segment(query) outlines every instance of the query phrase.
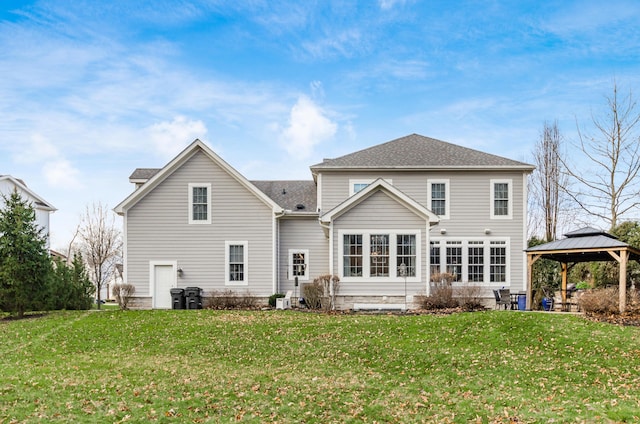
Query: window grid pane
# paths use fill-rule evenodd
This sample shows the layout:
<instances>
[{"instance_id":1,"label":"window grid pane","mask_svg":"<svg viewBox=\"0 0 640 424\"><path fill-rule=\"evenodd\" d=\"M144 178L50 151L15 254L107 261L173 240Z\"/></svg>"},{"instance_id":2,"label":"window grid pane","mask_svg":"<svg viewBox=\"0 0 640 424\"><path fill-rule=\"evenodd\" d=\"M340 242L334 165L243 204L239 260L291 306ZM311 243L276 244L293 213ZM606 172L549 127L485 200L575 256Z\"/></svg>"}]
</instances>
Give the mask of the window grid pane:
<instances>
[{"instance_id":1,"label":"window grid pane","mask_svg":"<svg viewBox=\"0 0 640 424\"><path fill-rule=\"evenodd\" d=\"M440 241L430 241L430 276L431 276L441 273L441 266Z\"/></svg>"},{"instance_id":2,"label":"window grid pane","mask_svg":"<svg viewBox=\"0 0 640 424\"><path fill-rule=\"evenodd\" d=\"M382 234L380 235L370 235L370 277L379 276L389 276L389 234Z\"/></svg>"},{"instance_id":3,"label":"window grid pane","mask_svg":"<svg viewBox=\"0 0 640 424\"><path fill-rule=\"evenodd\" d=\"M490 282L506 282L506 247L504 242L491 242L490 249Z\"/></svg>"},{"instance_id":4,"label":"window grid pane","mask_svg":"<svg viewBox=\"0 0 640 424\"><path fill-rule=\"evenodd\" d=\"M244 281L244 245L229 245L229 281Z\"/></svg>"},{"instance_id":5,"label":"window grid pane","mask_svg":"<svg viewBox=\"0 0 640 424\"><path fill-rule=\"evenodd\" d=\"M448 242L446 249L446 257L447 273L453 274L454 278L453 281L457 282L461 281L462 277L462 249L461 242Z\"/></svg>"},{"instance_id":6,"label":"window grid pane","mask_svg":"<svg viewBox=\"0 0 640 424\"><path fill-rule=\"evenodd\" d=\"M468 280L471 282L480 282L484 281L484 249L483 242L474 242L470 241L468 244Z\"/></svg>"},{"instance_id":7,"label":"window grid pane","mask_svg":"<svg viewBox=\"0 0 640 424\"><path fill-rule=\"evenodd\" d=\"M446 192L444 183L433 183L431 186L431 208L433 212L437 215L446 215Z\"/></svg>"},{"instance_id":8,"label":"window grid pane","mask_svg":"<svg viewBox=\"0 0 640 424\"><path fill-rule=\"evenodd\" d=\"M302 252L298 252L293 254L292 262L293 268L293 276L304 277L306 274L306 269L305 254Z\"/></svg>"},{"instance_id":9,"label":"window grid pane","mask_svg":"<svg viewBox=\"0 0 640 424\"><path fill-rule=\"evenodd\" d=\"M207 220L207 213L208 215L207 206L207 187L192 187L192 219L195 221Z\"/></svg>"},{"instance_id":10,"label":"window grid pane","mask_svg":"<svg viewBox=\"0 0 640 424\"><path fill-rule=\"evenodd\" d=\"M343 273L345 277L351 277L362 276L362 255L363 251L362 240L362 235L349 235L345 234L343 237Z\"/></svg>"},{"instance_id":11,"label":"window grid pane","mask_svg":"<svg viewBox=\"0 0 640 424\"><path fill-rule=\"evenodd\" d=\"M353 186L353 188L354 194L362 190L368 186L370 184L364 183L355 183Z\"/></svg>"},{"instance_id":12,"label":"window grid pane","mask_svg":"<svg viewBox=\"0 0 640 424\"><path fill-rule=\"evenodd\" d=\"M399 268L404 263L406 267L406 277L414 277L416 274L416 235L397 235L397 263ZM398 274L400 276L399 271Z\"/></svg>"},{"instance_id":13,"label":"window grid pane","mask_svg":"<svg viewBox=\"0 0 640 424\"><path fill-rule=\"evenodd\" d=\"M508 183L494 183L494 214L497 215L504 216L508 215L509 200L508 195Z\"/></svg>"}]
</instances>

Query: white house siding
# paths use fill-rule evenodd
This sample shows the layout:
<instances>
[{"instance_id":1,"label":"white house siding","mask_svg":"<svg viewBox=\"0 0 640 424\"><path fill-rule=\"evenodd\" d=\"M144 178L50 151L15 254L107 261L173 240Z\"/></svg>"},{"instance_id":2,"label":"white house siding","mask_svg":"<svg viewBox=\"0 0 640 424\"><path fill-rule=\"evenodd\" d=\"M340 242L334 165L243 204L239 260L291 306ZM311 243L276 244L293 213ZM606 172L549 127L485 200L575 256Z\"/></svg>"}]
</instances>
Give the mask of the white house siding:
<instances>
[{"instance_id":1,"label":"white house siding","mask_svg":"<svg viewBox=\"0 0 640 424\"><path fill-rule=\"evenodd\" d=\"M273 292L273 210L205 155L197 153L126 212L127 242L126 275L129 283L135 284L137 296L150 296L149 271L150 261L177 261L177 266L183 270L183 275L177 279L178 288L196 286L204 289L206 294L214 290L234 289L242 293L248 290L252 295L267 296ZM247 286L225 286L225 241L248 241L248 260L247 269L249 281ZM188 198L188 183L211 183L211 224L188 224L189 209Z\"/></svg>"},{"instance_id":2,"label":"white house siding","mask_svg":"<svg viewBox=\"0 0 640 424\"><path fill-rule=\"evenodd\" d=\"M524 275L526 260L524 253L526 243L524 230L526 223L524 204L523 171L485 171L461 170L457 171L410 171L356 172L338 171L323 172L321 191L323 212L329 211L349 197L349 181L383 178L413 199L430 209L428 202L428 180L449 180L449 200L450 214L449 219L442 219L439 224L430 230L432 237L461 240L475 239L508 239L510 264L508 279L511 290L524 290ZM511 180L512 188L512 219L491 219L491 179ZM446 235L439 234L442 229L446 229ZM484 230L490 230L488 235Z\"/></svg>"},{"instance_id":3,"label":"white house siding","mask_svg":"<svg viewBox=\"0 0 640 424\"><path fill-rule=\"evenodd\" d=\"M279 253L279 293L285 293L290 290L294 292L294 278L289 273L289 250L308 250L308 263L307 272L308 280L299 280L298 294L300 292L300 288L303 283L310 282L315 278L324 274L330 273L329 264L329 242L321 226L319 225L317 216L309 216L305 217L288 217L280 220L279 229L280 234Z\"/></svg>"},{"instance_id":4,"label":"white house siding","mask_svg":"<svg viewBox=\"0 0 640 424\"><path fill-rule=\"evenodd\" d=\"M416 278L417 282L408 278L407 293L411 295L425 292L426 286L426 259L427 251L426 247L428 242L426 232L427 222L382 191L377 191L344 214L334 220L332 232L333 236L333 258L334 274L342 276L342 271L340 267L340 248L342 241L341 233L357 234L361 231L399 232L418 230L420 239L419 257L420 271L420 278ZM403 278L397 277L381 278L352 277L341 281L339 296L403 296L405 292L405 282ZM395 243L391 239L389 243Z\"/></svg>"},{"instance_id":5,"label":"white house siding","mask_svg":"<svg viewBox=\"0 0 640 424\"><path fill-rule=\"evenodd\" d=\"M28 193L18 188L18 192L22 198L31 204L35 211L36 224L38 228L42 230L42 235L46 237L47 246L49 242L50 228L50 216L51 212L40 207L36 203L37 199ZM17 187L10 181L4 180L0 182L0 194L8 198L14 191ZM0 208L5 208L5 203L4 198L0 195Z\"/></svg>"}]
</instances>

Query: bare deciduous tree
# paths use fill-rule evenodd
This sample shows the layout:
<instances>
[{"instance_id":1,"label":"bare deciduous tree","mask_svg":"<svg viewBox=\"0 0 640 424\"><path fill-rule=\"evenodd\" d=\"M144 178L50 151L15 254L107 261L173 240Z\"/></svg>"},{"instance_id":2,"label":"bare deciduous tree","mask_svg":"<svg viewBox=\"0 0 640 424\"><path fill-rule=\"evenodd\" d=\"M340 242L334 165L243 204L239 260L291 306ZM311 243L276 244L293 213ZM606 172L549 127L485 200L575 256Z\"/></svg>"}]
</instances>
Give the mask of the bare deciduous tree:
<instances>
[{"instance_id":1,"label":"bare deciduous tree","mask_svg":"<svg viewBox=\"0 0 640 424\"><path fill-rule=\"evenodd\" d=\"M533 212L543 222L546 241L556 240L558 227L567 217L567 196L563 188L568 187L568 176L562 170L563 157L562 150L562 137L556 120L552 123L545 122L539 141L535 145L533 153L536 168L531 177L531 201Z\"/></svg>"},{"instance_id":2,"label":"bare deciduous tree","mask_svg":"<svg viewBox=\"0 0 640 424\"><path fill-rule=\"evenodd\" d=\"M617 85L614 81L613 94L606 98L607 104L606 113L600 117L592 115L593 133L584 133L578 126L579 142L576 146L593 168L586 170L582 167L565 166L567 174L577 183L578 191L568 190L567 192L584 212L609 224L610 229L616 228L620 219L635 211L640 204L640 182L637 177L640 170L640 112L630 90L628 95L620 95Z\"/></svg>"},{"instance_id":3,"label":"bare deciduous tree","mask_svg":"<svg viewBox=\"0 0 640 424\"><path fill-rule=\"evenodd\" d=\"M100 203L94 203L90 206L87 206L78 230L78 235L80 239L82 253L87 262L91 279L95 285L97 294L97 304L99 309L101 302L101 289L112 277L116 271L115 265L121 261L121 231L115 225L115 217L111 211Z\"/></svg>"}]
</instances>

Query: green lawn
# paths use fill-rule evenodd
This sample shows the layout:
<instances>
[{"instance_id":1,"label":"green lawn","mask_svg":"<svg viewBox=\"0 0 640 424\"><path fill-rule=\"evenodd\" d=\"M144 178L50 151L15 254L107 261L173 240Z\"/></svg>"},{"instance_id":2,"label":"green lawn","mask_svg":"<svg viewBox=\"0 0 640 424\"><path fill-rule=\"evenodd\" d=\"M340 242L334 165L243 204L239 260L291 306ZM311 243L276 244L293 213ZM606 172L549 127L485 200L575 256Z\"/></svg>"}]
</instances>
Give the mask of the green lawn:
<instances>
[{"instance_id":1,"label":"green lawn","mask_svg":"<svg viewBox=\"0 0 640 424\"><path fill-rule=\"evenodd\" d=\"M640 418L640 328L593 323L572 315L495 311L439 316L355 315L328 315L287 311L251 312L199 311L116 311L58 312L44 317L0 322L0 423L31 422L311 422L637 422Z\"/></svg>"}]
</instances>

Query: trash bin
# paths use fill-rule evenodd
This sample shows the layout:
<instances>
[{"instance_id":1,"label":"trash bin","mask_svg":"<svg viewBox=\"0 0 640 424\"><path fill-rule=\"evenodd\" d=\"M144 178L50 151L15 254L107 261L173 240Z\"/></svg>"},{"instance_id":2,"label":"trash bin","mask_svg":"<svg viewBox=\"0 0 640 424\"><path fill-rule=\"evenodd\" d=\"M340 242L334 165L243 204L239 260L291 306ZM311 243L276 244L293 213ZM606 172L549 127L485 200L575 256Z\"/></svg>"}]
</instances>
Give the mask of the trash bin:
<instances>
[{"instance_id":1,"label":"trash bin","mask_svg":"<svg viewBox=\"0 0 640 424\"><path fill-rule=\"evenodd\" d=\"M171 288L170 291L172 302L172 309L185 309L185 302L184 289L180 288Z\"/></svg>"},{"instance_id":2,"label":"trash bin","mask_svg":"<svg viewBox=\"0 0 640 424\"><path fill-rule=\"evenodd\" d=\"M525 311L526 309L526 294L519 294L518 297L518 310L521 311Z\"/></svg>"},{"instance_id":3,"label":"trash bin","mask_svg":"<svg viewBox=\"0 0 640 424\"><path fill-rule=\"evenodd\" d=\"M185 290L186 305L186 309L202 309L202 290L198 287L186 287Z\"/></svg>"}]
</instances>

